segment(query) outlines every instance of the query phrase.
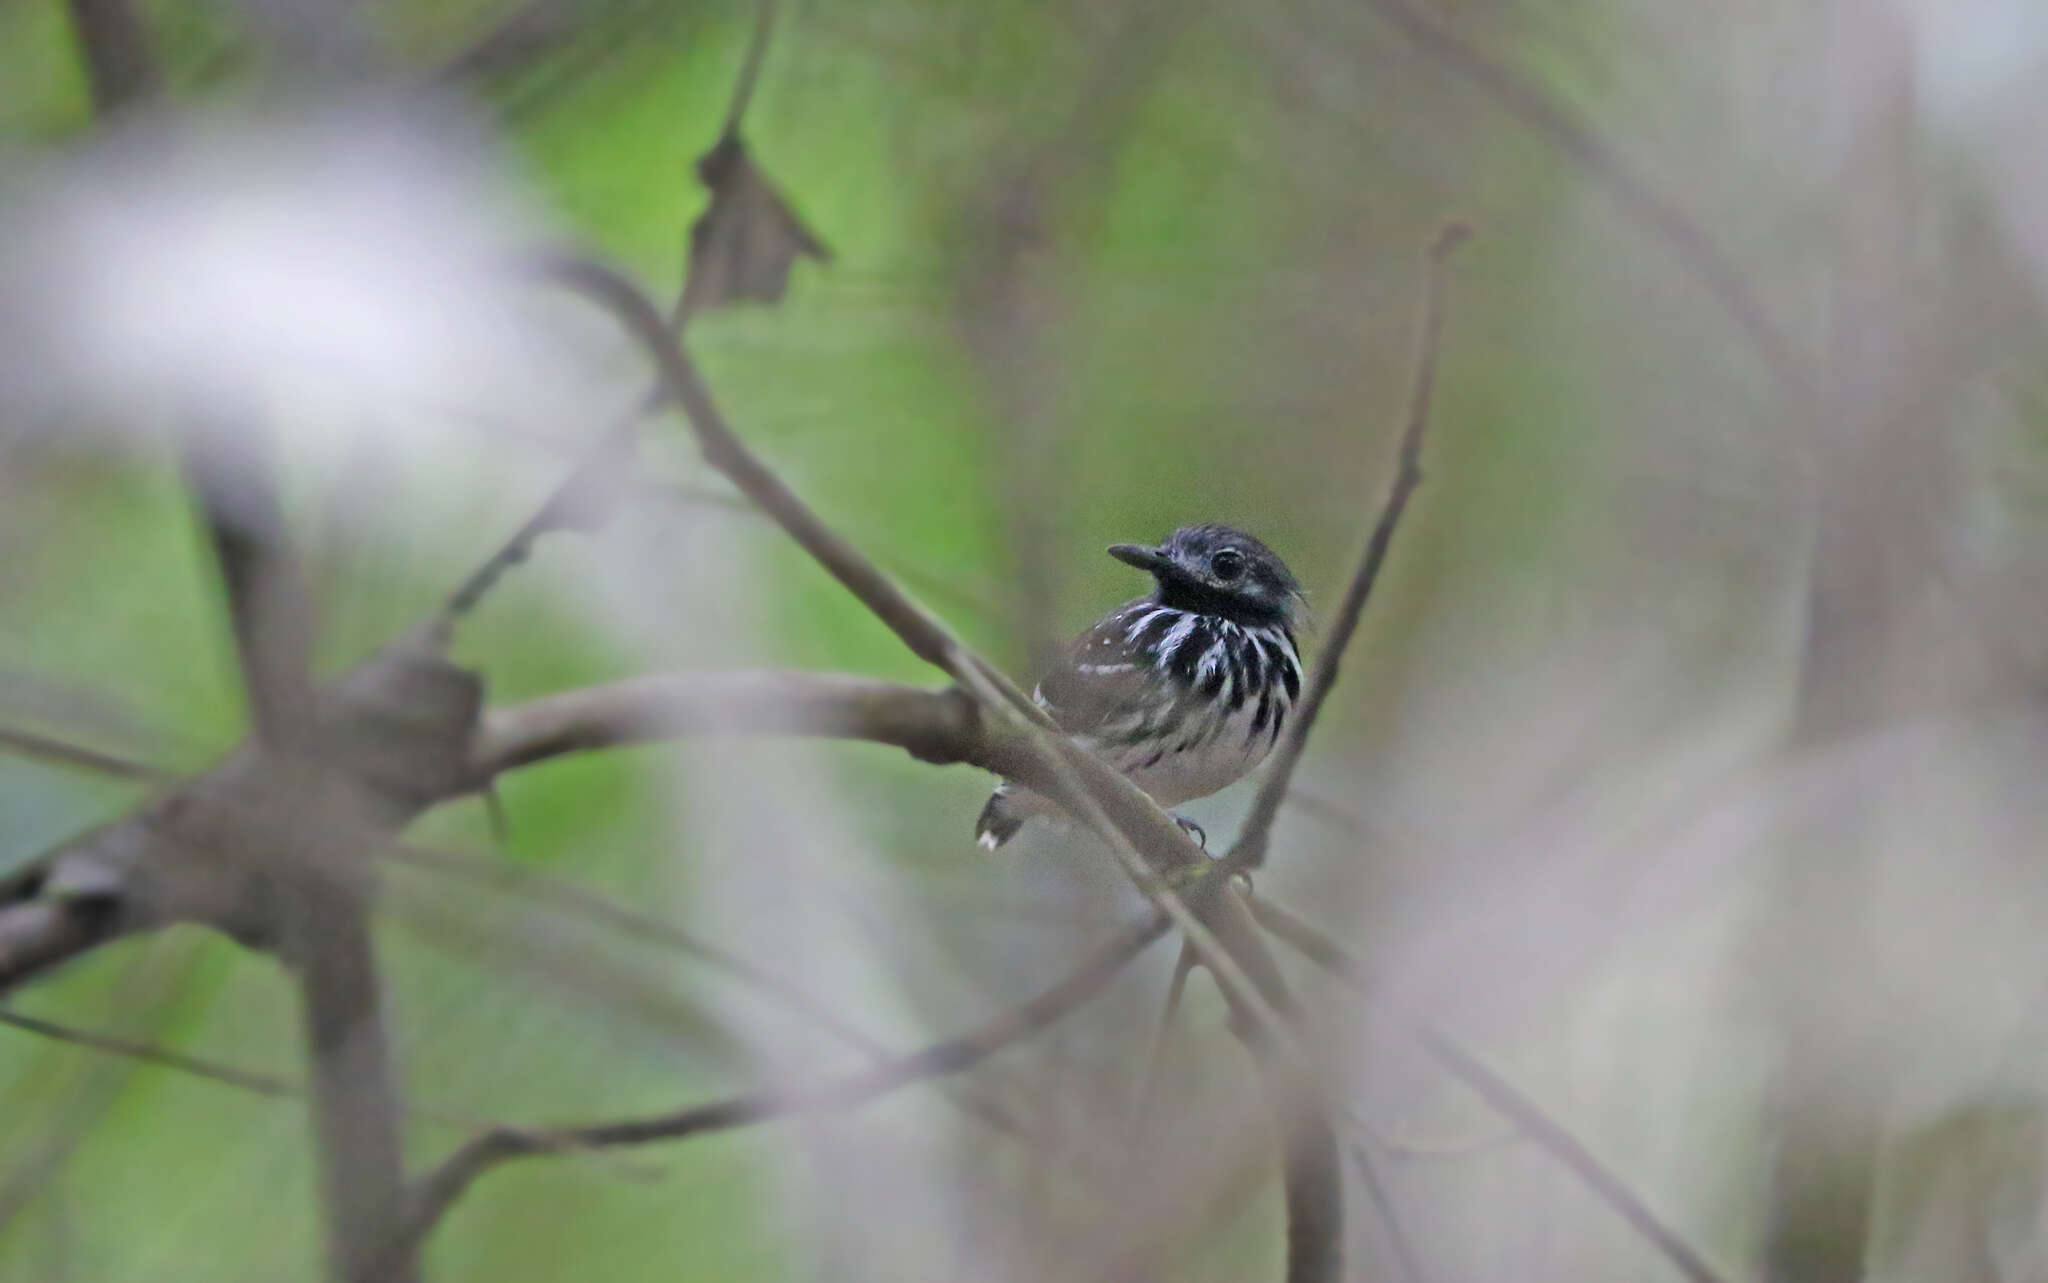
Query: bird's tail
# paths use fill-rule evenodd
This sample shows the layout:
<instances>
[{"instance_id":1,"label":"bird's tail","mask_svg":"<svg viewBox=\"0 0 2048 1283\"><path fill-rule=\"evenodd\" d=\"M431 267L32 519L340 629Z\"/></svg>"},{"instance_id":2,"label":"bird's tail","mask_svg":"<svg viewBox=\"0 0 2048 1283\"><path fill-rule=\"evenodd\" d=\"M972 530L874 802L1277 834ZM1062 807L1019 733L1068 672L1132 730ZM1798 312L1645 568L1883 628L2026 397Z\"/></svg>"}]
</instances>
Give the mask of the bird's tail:
<instances>
[{"instance_id":1,"label":"bird's tail","mask_svg":"<svg viewBox=\"0 0 2048 1283\"><path fill-rule=\"evenodd\" d=\"M1028 813L1016 804L1010 783L1005 782L996 786L979 816L976 826L976 842L986 850L994 851L1017 833L1028 817Z\"/></svg>"}]
</instances>

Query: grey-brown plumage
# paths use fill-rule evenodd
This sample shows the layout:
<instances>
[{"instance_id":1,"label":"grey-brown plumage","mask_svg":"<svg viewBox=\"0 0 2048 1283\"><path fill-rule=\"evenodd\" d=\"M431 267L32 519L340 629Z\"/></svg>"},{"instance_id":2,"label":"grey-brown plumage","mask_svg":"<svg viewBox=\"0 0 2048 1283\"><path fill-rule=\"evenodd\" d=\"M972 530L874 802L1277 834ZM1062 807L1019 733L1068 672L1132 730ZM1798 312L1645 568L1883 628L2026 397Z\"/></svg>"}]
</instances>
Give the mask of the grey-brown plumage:
<instances>
[{"instance_id":1,"label":"grey-brown plumage","mask_svg":"<svg viewBox=\"0 0 2048 1283\"><path fill-rule=\"evenodd\" d=\"M1300 588L1280 557L1259 540L1231 528L1214 524L1183 527L1160 546L1116 545L1109 553L1154 575L1155 592L1114 609L1069 645L1034 694L1059 725L1167 808L1218 791L1255 769L1272 749L1301 689L1301 665L1294 629L1301 602ZM977 823L977 841L990 851L1010 839L1031 815L1051 812L1048 800L1008 780L996 786Z\"/></svg>"}]
</instances>

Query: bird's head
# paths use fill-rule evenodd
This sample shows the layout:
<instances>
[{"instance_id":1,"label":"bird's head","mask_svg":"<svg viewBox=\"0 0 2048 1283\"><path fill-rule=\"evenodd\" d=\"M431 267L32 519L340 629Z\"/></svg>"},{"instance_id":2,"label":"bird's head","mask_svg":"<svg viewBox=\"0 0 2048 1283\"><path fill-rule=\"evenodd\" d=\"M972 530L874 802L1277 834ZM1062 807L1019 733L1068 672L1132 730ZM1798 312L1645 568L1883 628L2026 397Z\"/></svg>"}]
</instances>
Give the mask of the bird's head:
<instances>
[{"instance_id":1,"label":"bird's head","mask_svg":"<svg viewBox=\"0 0 2048 1283\"><path fill-rule=\"evenodd\" d=\"M1224 525L1207 524L1182 527L1157 547L1119 543L1107 551L1121 561L1152 573L1157 583L1157 598L1162 605L1222 615L1246 624L1293 624L1304 599L1299 584L1280 557L1260 540Z\"/></svg>"}]
</instances>

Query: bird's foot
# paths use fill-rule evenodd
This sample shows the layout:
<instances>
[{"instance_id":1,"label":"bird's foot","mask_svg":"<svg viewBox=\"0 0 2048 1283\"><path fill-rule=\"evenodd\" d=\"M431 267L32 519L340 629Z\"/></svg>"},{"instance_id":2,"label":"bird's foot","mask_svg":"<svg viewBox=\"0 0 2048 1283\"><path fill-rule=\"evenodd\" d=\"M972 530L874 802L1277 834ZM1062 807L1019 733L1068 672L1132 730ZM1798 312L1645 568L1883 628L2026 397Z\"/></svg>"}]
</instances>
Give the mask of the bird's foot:
<instances>
[{"instance_id":1,"label":"bird's foot","mask_svg":"<svg viewBox=\"0 0 2048 1283\"><path fill-rule=\"evenodd\" d=\"M1206 834L1204 829L1194 821L1178 815L1171 816L1179 826L1188 833L1200 848L1206 851Z\"/></svg>"}]
</instances>

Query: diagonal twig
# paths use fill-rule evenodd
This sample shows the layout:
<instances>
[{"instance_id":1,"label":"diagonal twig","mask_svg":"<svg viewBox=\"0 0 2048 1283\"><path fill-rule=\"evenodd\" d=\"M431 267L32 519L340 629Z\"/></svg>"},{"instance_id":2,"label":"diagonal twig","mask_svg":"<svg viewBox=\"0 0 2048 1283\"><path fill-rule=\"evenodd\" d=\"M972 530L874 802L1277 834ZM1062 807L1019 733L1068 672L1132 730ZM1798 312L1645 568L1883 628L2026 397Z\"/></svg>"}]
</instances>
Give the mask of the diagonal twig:
<instances>
[{"instance_id":1,"label":"diagonal twig","mask_svg":"<svg viewBox=\"0 0 2048 1283\"><path fill-rule=\"evenodd\" d=\"M175 778L175 773L137 760L97 750L33 732L10 727L0 727L0 748L50 762L119 777L162 782Z\"/></svg>"},{"instance_id":2,"label":"diagonal twig","mask_svg":"<svg viewBox=\"0 0 2048 1283\"><path fill-rule=\"evenodd\" d=\"M717 970L786 1006L826 1033L878 1062L894 1058L891 1050L804 989L744 957L707 942L652 914L642 913L571 884L504 861L453 851L398 843L390 849L390 858L412 867L480 881L540 903L561 907L632 937L669 948ZM963 1095L949 1097L965 1111L1001 1131L1021 1136L1025 1129L994 1101Z\"/></svg>"},{"instance_id":3,"label":"diagonal twig","mask_svg":"<svg viewBox=\"0 0 2048 1283\"><path fill-rule=\"evenodd\" d=\"M1373 1204L1386 1231L1390 1253L1396 1263L1400 1279L1405 1283L1426 1283L1427 1275L1392 1201L1376 1162L1367 1148L1361 1144L1354 1144L1350 1149L1353 1165L1358 1171L1369 1200Z\"/></svg>"},{"instance_id":4,"label":"diagonal twig","mask_svg":"<svg viewBox=\"0 0 2048 1283\"><path fill-rule=\"evenodd\" d=\"M1195 964L1195 955L1187 945L1183 944L1176 961L1152 1046L1141 1082L1133 1126L1132 1152L1142 1156L1174 1026L1184 996L1186 984Z\"/></svg>"},{"instance_id":5,"label":"diagonal twig","mask_svg":"<svg viewBox=\"0 0 2048 1283\"><path fill-rule=\"evenodd\" d=\"M778 0L756 0L755 22L743 60L718 136L720 141L737 138L741 124L757 87L778 15Z\"/></svg>"},{"instance_id":6,"label":"diagonal twig","mask_svg":"<svg viewBox=\"0 0 2048 1283\"><path fill-rule=\"evenodd\" d=\"M734 483L920 658L959 679L952 667L960 644L938 618L914 602L866 558L829 527L737 437L654 305L638 287L614 270L578 253L549 255L538 266L542 275L585 297L611 314L654 361L666 394L682 406L707 462Z\"/></svg>"},{"instance_id":7,"label":"diagonal twig","mask_svg":"<svg viewBox=\"0 0 2048 1283\"><path fill-rule=\"evenodd\" d=\"M1728 1283L1724 1276L1579 1140L1527 1096L1450 1037L1421 1018L1412 1017L1410 1031L1431 1056L1579 1180L1693 1283ZM1308 959L1356 989L1364 989L1364 968L1358 959L1306 921L1264 897L1252 897L1251 909L1260 924L1298 950Z\"/></svg>"},{"instance_id":8,"label":"diagonal twig","mask_svg":"<svg viewBox=\"0 0 2048 1283\"><path fill-rule=\"evenodd\" d=\"M1465 224L1453 221L1440 229L1427 255L1415 362L1408 413L1400 441L1397 471L1378 519L1339 606L1298 712L1259 788L1236 843L1223 862L1226 868L1236 871L1259 869L1267 853L1271 830L1310 735L1338 675L1340 663L1383 566L1395 531L1413 492L1421 482L1420 453L1429 420L1443 319L1443 267L1447 256L1472 235Z\"/></svg>"},{"instance_id":9,"label":"diagonal twig","mask_svg":"<svg viewBox=\"0 0 2048 1283\"><path fill-rule=\"evenodd\" d=\"M268 1099L301 1099L309 1093L304 1081L242 1068L231 1064L185 1053L152 1042L90 1031L0 1007L0 1024L45 1038L143 1064L152 1065ZM571 1155L592 1156L588 1148L469 1112L408 1103L404 1111L412 1117L450 1127L470 1129L485 1127L529 1134L542 1146Z\"/></svg>"},{"instance_id":10,"label":"diagonal twig","mask_svg":"<svg viewBox=\"0 0 2048 1283\"><path fill-rule=\"evenodd\" d=\"M1048 1026L1104 989L1134 957L1167 932L1167 919L1156 914L1125 929L1095 951L1065 979L972 1032L832 1082L807 1089L758 1091L653 1117L561 1129L543 1133L485 1132L457 1150L419 1184L414 1193L402 1246L415 1249L468 1188L487 1171L503 1162L544 1151L534 1143L537 1135L592 1148L610 1148L668 1141L795 1115L850 1110L905 1086L933 1078L960 1073Z\"/></svg>"},{"instance_id":11,"label":"diagonal twig","mask_svg":"<svg viewBox=\"0 0 2048 1283\"><path fill-rule=\"evenodd\" d=\"M170 1069L261 1096L283 1099L304 1094L303 1084L284 1078L201 1058L142 1041L80 1029L0 1007L0 1024L53 1040Z\"/></svg>"},{"instance_id":12,"label":"diagonal twig","mask_svg":"<svg viewBox=\"0 0 2048 1283\"><path fill-rule=\"evenodd\" d=\"M592 511L606 502L605 490L626 472L643 424L671 401L672 393L666 383L657 383L624 418L600 436L599 441L528 519L448 597L431 627L443 637L508 571L528 558L539 539L552 532L593 525ZM740 125L756 90L778 14L778 0L757 0L755 22L714 148L736 142ZM678 337L688 325L698 299L685 288L670 324Z\"/></svg>"}]
</instances>

